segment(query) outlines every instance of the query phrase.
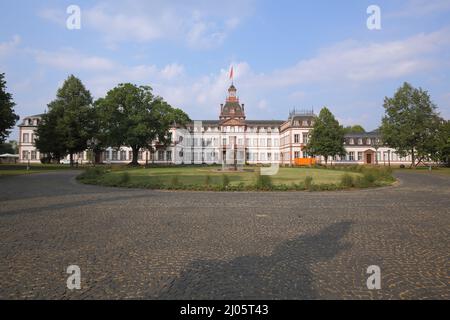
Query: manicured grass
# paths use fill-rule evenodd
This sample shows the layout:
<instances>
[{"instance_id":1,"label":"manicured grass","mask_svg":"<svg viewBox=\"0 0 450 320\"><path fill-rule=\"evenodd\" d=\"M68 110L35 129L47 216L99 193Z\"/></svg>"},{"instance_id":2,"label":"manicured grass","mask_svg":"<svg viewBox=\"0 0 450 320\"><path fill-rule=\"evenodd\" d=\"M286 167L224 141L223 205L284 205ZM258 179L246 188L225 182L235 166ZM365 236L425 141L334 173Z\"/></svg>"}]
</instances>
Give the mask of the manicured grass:
<instances>
[{"instance_id":1,"label":"manicured grass","mask_svg":"<svg viewBox=\"0 0 450 320\"><path fill-rule=\"evenodd\" d=\"M136 187L141 188L164 189L211 190L230 190L234 191L253 190L331 190L388 185L394 181L390 173L384 172L380 175L381 169L373 168L368 169L342 168L338 169L285 167L281 167L276 175L268 176L261 176L259 167L245 167L243 171L234 172L230 171L222 172L220 166L194 166L134 168L119 166L111 167L98 167L88 170L77 178L82 182L92 184L97 184L109 186Z\"/></svg>"},{"instance_id":2,"label":"manicured grass","mask_svg":"<svg viewBox=\"0 0 450 320\"><path fill-rule=\"evenodd\" d=\"M209 176L209 183L213 185L217 185L221 184L223 174L226 174L230 180L230 185L237 185L242 182L246 185L254 183L259 172L259 168L246 168L241 172L225 172L220 171L220 167L172 167L168 168L150 168L146 169L142 168L114 170L107 174L111 176L117 176L126 171L130 176L130 180L138 182L145 182L149 180L154 180L166 185L170 185L176 175L180 184L193 185L204 184L207 176ZM332 183L338 183L343 173L336 170L329 170L309 168L279 168L278 174L271 176L273 184L290 184L303 182L306 176L311 176L314 182L319 184ZM359 175L359 173L351 173L354 175Z\"/></svg>"},{"instance_id":3,"label":"manicured grass","mask_svg":"<svg viewBox=\"0 0 450 320\"><path fill-rule=\"evenodd\" d=\"M26 164L0 164L0 176L9 176L35 173L46 172L55 170L59 170L70 169L70 166L66 165L52 164L30 164L28 171Z\"/></svg>"}]
</instances>

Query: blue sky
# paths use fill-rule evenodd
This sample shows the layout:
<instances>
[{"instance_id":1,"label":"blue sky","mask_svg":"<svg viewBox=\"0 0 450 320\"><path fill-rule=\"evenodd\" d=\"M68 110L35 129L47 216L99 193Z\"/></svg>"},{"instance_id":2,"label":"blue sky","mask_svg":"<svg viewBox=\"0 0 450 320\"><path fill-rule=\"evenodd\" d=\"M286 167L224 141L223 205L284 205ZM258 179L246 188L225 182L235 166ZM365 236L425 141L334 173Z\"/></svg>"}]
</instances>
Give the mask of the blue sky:
<instances>
[{"instance_id":1,"label":"blue sky","mask_svg":"<svg viewBox=\"0 0 450 320\"><path fill-rule=\"evenodd\" d=\"M0 1L0 72L5 72L9 91L13 94L17 113L22 117L43 112L68 74L77 75L97 99L120 82L150 85L172 105L183 109L194 119L218 119L219 106L224 100L229 83L228 74L231 64L235 71L235 82L241 102L245 103L248 119L286 119L290 108L319 110L327 105L343 125L361 124L368 130L376 129L383 114L382 102L385 96L391 96L404 80L428 90L443 116L450 118L450 0L330 1L252 1L248 0L212 1L141 1L133 0L111 1ZM367 7L373 3L381 8L381 30L370 30L366 27ZM72 3L81 8L81 30L66 29L67 8ZM17 138L16 128L10 138Z\"/></svg>"}]
</instances>

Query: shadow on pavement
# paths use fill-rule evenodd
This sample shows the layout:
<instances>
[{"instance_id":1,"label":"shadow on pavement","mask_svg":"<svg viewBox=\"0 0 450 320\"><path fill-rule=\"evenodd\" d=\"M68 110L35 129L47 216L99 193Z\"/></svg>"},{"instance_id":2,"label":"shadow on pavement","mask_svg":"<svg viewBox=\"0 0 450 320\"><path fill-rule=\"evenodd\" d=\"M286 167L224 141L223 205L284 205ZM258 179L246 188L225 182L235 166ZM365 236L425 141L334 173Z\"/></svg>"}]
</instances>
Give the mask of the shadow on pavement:
<instances>
[{"instance_id":1,"label":"shadow on pavement","mask_svg":"<svg viewBox=\"0 0 450 320\"><path fill-rule=\"evenodd\" d=\"M160 293L157 299L315 299L317 296L312 284L312 275L309 268L315 263L333 258L340 252L349 248L349 244L339 242L350 229L352 222L344 221L328 226L315 235L302 235L292 240L285 241L275 248L273 254L269 256L241 256L230 261L210 260L197 260L192 263Z\"/></svg>"}]
</instances>

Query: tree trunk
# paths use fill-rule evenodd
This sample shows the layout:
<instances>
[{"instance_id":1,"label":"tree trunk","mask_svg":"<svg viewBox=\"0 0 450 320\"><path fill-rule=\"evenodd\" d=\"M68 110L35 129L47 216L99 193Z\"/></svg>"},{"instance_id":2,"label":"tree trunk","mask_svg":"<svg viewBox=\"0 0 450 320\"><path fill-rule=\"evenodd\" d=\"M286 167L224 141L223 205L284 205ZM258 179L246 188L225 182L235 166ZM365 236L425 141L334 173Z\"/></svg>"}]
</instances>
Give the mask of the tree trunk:
<instances>
[{"instance_id":1,"label":"tree trunk","mask_svg":"<svg viewBox=\"0 0 450 320\"><path fill-rule=\"evenodd\" d=\"M70 153L70 167L73 167L73 153Z\"/></svg>"},{"instance_id":2,"label":"tree trunk","mask_svg":"<svg viewBox=\"0 0 450 320\"><path fill-rule=\"evenodd\" d=\"M415 156L414 149L412 149L411 152L411 161L412 159L411 166L413 168L415 168Z\"/></svg>"},{"instance_id":3,"label":"tree trunk","mask_svg":"<svg viewBox=\"0 0 450 320\"><path fill-rule=\"evenodd\" d=\"M132 162L129 164L135 166L139 165L138 161L139 147L134 146L133 148L132 146Z\"/></svg>"}]
</instances>

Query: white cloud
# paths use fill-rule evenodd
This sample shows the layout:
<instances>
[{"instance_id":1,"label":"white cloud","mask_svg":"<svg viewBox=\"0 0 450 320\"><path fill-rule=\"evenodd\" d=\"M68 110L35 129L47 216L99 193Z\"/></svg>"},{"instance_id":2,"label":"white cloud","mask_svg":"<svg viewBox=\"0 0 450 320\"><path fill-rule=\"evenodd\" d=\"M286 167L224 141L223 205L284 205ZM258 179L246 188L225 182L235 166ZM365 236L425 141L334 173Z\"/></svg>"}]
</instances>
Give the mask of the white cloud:
<instances>
[{"instance_id":1,"label":"white cloud","mask_svg":"<svg viewBox=\"0 0 450 320\"><path fill-rule=\"evenodd\" d=\"M311 88L316 87L323 91L339 88L346 92L354 85L369 85L392 79L403 81L417 74L426 74L437 68L448 68L440 58L450 44L450 40L446 37L448 30L444 29L436 32L419 34L402 40L385 42L367 43L352 41L345 41L319 51L317 55L300 61L292 66L265 73L259 73L252 69L249 63L244 61L232 63L234 70L234 80L248 113L263 118L275 113L274 108L281 108L280 104L292 103L301 108L303 103L311 103ZM105 58L84 55L71 49L54 52L36 52L36 60L43 65L72 71L77 75L77 69L84 70L83 81L96 97L100 97L119 83L128 82L151 85L155 91L173 105L184 109L194 118L216 118L220 102L224 101L229 83L229 66L207 75L195 77L187 75L183 65L176 63L160 66L143 64L132 66L124 65ZM284 97L276 94L281 90L286 92ZM304 99L307 90L309 99Z\"/></svg>"},{"instance_id":2,"label":"white cloud","mask_svg":"<svg viewBox=\"0 0 450 320\"><path fill-rule=\"evenodd\" d=\"M3 57L5 57L12 54L16 49L19 45L21 41L21 39L19 35L14 35L11 40L4 42L0 43L0 58Z\"/></svg>"},{"instance_id":3,"label":"white cloud","mask_svg":"<svg viewBox=\"0 0 450 320\"><path fill-rule=\"evenodd\" d=\"M64 70L74 71L81 70L109 70L115 67L114 62L108 59L101 57L84 55L70 48L69 48L58 51L33 51L36 61L40 64L58 68Z\"/></svg>"},{"instance_id":4,"label":"white cloud","mask_svg":"<svg viewBox=\"0 0 450 320\"><path fill-rule=\"evenodd\" d=\"M268 75L254 75L252 81L261 86L284 87L302 84L323 83L335 83L341 85L345 83L358 83L379 81L387 79L403 78L410 75L440 66L441 61L436 58L436 54L441 53L450 45L449 29L442 30L426 34L422 33L403 40L375 43L362 43L354 41L345 41L331 47L323 49L314 57L300 61L295 65L284 69L276 70Z\"/></svg>"},{"instance_id":5,"label":"white cloud","mask_svg":"<svg viewBox=\"0 0 450 320\"><path fill-rule=\"evenodd\" d=\"M179 77L183 75L184 73L184 67L181 65L176 63L172 63L164 67L161 71L161 73L162 77L168 80L174 79Z\"/></svg>"},{"instance_id":6,"label":"white cloud","mask_svg":"<svg viewBox=\"0 0 450 320\"><path fill-rule=\"evenodd\" d=\"M252 0L232 0L221 3L204 1L163 1L159 0L151 1L127 0L123 1L109 1L90 7L81 7L83 27L100 33L110 48L115 48L120 42L133 42L144 43L159 40L177 41L196 49L204 49L213 48L221 45L228 35L240 24L241 20L250 13ZM46 8L37 13L42 18L60 24L65 22L66 18L63 11L52 8Z\"/></svg>"}]
</instances>

